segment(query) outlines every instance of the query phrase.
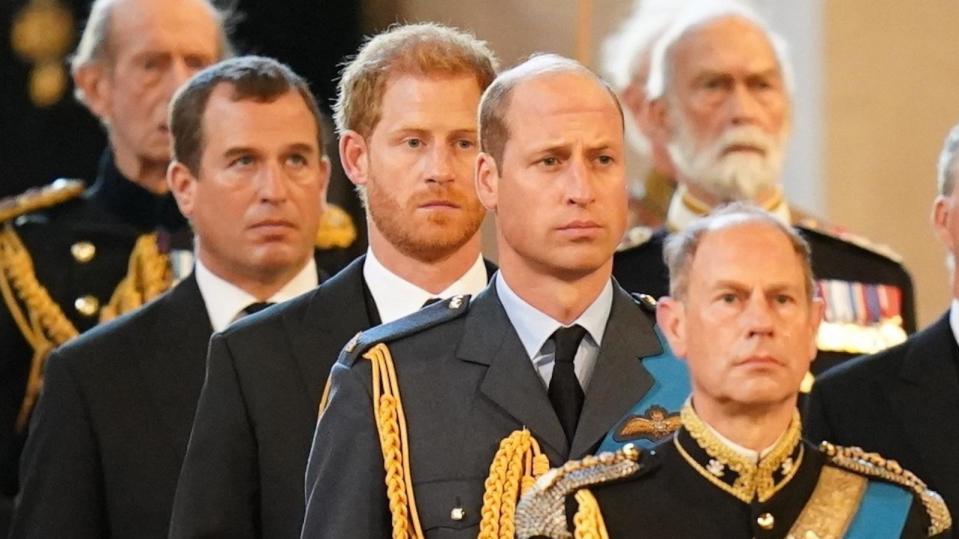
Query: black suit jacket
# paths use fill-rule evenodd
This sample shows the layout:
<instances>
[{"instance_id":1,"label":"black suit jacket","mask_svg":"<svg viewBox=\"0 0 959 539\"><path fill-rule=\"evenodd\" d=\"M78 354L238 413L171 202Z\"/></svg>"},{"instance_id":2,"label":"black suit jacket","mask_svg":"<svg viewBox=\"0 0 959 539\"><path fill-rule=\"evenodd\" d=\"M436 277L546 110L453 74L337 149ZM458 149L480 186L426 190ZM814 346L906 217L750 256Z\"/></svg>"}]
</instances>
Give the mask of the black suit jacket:
<instances>
[{"instance_id":1,"label":"black suit jacket","mask_svg":"<svg viewBox=\"0 0 959 539\"><path fill-rule=\"evenodd\" d=\"M34 415L21 464L22 488L12 527L12 537L165 537L179 468L186 449L195 406L203 380L205 351L212 329L195 279L192 275L169 292L143 308L94 329L61 347L51 355L46 372L44 391Z\"/></svg>"},{"instance_id":2,"label":"black suit jacket","mask_svg":"<svg viewBox=\"0 0 959 539\"><path fill-rule=\"evenodd\" d=\"M956 457L959 446L959 348L952 333L947 312L943 317L902 344L875 355L857 359L834 369L818 379L809 398L806 414L806 432L809 439L817 443L824 439L840 445L855 445L898 461L904 467L912 471L942 495L954 517L959 513L959 461Z\"/></svg>"},{"instance_id":3,"label":"black suit jacket","mask_svg":"<svg viewBox=\"0 0 959 539\"><path fill-rule=\"evenodd\" d=\"M449 302L438 304L415 315L363 334L371 343L385 339L394 359L408 427L413 485L421 523L428 537L475 537L480 517L484 481L500 441L516 429L528 428L554 466L592 452L606 433L653 384L653 379L640 360L661 350L650 320L630 297L617 286L611 313L584 404L580 424L572 443L568 442L548 398L546 388L536 372L492 285L474 299L465 314L405 337L390 339L389 334L450 308ZM370 362L361 359L352 364L351 358L363 350L363 344L333 366L330 402L317 427L307 469L307 507L302 537L388 537L391 531L380 444L372 415ZM465 517L455 521L450 512L455 506L465 508Z\"/></svg>"},{"instance_id":4,"label":"black suit jacket","mask_svg":"<svg viewBox=\"0 0 959 539\"><path fill-rule=\"evenodd\" d=\"M299 537L305 505L303 478L317 420L319 403L330 369L344 346L355 334L380 323L377 308L363 280L364 257L360 257L342 271L311 293L238 322L211 340L206 382L201 395L191 439L178 484L171 526L171 537ZM487 262L487 274L492 276L496 267Z\"/></svg>"}]
</instances>

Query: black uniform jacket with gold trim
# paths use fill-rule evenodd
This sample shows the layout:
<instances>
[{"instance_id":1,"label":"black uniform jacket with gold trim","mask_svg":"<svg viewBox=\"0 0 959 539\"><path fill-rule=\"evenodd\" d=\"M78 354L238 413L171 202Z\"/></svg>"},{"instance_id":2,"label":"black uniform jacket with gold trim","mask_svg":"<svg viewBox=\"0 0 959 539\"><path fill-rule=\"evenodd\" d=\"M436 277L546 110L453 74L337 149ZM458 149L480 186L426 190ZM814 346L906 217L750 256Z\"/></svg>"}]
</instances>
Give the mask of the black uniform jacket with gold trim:
<instances>
[{"instance_id":1,"label":"black uniform jacket with gold trim","mask_svg":"<svg viewBox=\"0 0 959 539\"><path fill-rule=\"evenodd\" d=\"M813 273L817 280L830 280L882 285L898 288L901 294L902 329L909 335L916 330L914 295L911 277L901 264L883 255L837 237L811 228L797 225L797 229L810 245L812 256ZM615 253L613 273L624 289L630 292L645 293L657 298L669 294L669 274L663 258L664 243L670 231L662 227L654 233L646 243ZM821 350L812 366L813 373L818 374L830 367L860 354Z\"/></svg>"},{"instance_id":2,"label":"black uniform jacket with gold trim","mask_svg":"<svg viewBox=\"0 0 959 539\"><path fill-rule=\"evenodd\" d=\"M179 479L171 524L171 537L242 537L299 538L305 507L303 480L317 419L318 406L331 368L343 347L356 334L380 323L377 307L363 279L363 255L314 291L235 323L211 339L206 381L200 396L190 442ZM487 261L487 275L492 275L497 268Z\"/></svg>"},{"instance_id":3,"label":"black uniform jacket with gold trim","mask_svg":"<svg viewBox=\"0 0 959 539\"><path fill-rule=\"evenodd\" d=\"M16 219L14 228L31 256L36 278L74 326L81 334L99 322L99 306L106 305L118 284L127 272L131 253L139 235L162 229L170 232L169 239L179 247L189 249L189 230L170 196L157 196L126 179L115 167L110 152L106 152L101 160L98 181L81 196L47 209L21 216ZM24 396L33 350L23 336L5 303L0 302L0 438L0 487L5 494L14 494L17 489L17 464L26 431L17 432L15 424ZM70 248L89 243L85 252Z\"/></svg>"},{"instance_id":4,"label":"black uniform jacket with gold trim","mask_svg":"<svg viewBox=\"0 0 959 539\"><path fill-rule=\"evenodd\" d=\"M384 460L373 415L371 388L371 362L361 356L370 347L381 342L390 347L408 430L412 486L423 531L427 537L476 537L485 480L500 441L512 432L527 427L553 465L592 453L609 429L650 389L653 381L640 359L661 352L652 324L634 300L617 285L607 327L585 399L579 426L570 445L549 400L545 384L536 372L497 295L495 285L490 285L467 305L466 301L438 303L409 317L366 332L333 366L329 404L318 423L307 469L307 507L303 530L303 537L389 537L391 528L385 483Z\"/></svg>"},{"instance_id":5,"label":"black uniform jacket with gold trim","mask_svg":"<svg viewBox=\"0 0 959 539\"><path fill-rule=\"evenodd\" d=\"M588 488L597 499L610 539L637 537L698 539L784 538L810 499L824 466L831 466L824 455L809 443L800 441L785 457L795 469L777 466L771 476L771 497L760 503L757 496L747 503L730 492L736 475L728 466L722 468L696 443L685 428L681 428L673 439L663 442L642 457L640 471L629 477ZM902 536L910 538L926 537L927 519L920 500L914 498ZM571 519L577 508L571 496L567 504L567 514ZM724 478L709 477L711 470L723 473ZM718 483L727 484L729 490L721 488Z\"/></svg>"},{"instance_id":6,"label":"black uniform jacket with gold trim","mask_svg":"<svg viewBox=\"0 0 959 539\"><path fill-rule=\"evenodd\" d=\"M809 440L816 442L825 439L843 445L859 446L895 460L915 473L941 495L954 515L959 515L959 384L959 348L951 328L948 310L936 322L911 337L904 343L875 355L856 359L823 375L814 386L809 398L805 415ZM959 538L959 529L954 529L954 537Z\"/></svg>"}]
</instances>

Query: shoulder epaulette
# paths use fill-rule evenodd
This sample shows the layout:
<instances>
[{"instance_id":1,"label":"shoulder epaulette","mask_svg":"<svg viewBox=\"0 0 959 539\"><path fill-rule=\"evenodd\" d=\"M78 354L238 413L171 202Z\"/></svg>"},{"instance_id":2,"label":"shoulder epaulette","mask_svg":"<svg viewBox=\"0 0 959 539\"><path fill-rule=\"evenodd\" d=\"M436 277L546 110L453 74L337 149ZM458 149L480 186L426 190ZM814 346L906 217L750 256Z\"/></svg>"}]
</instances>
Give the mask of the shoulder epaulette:
<instances>
[{"instance_id":1,"label":"shoulder epaulette","mask_svg":"<svg viewBox=\"0 0 959 539\"><path fill-rule=\"evenodd\" d=\"M18 195L0 199L0 223L6 222L28 213L56 205L80 196L84 189L84 184L81 180L59 179L46 186L32 188Z\"/></svg>"},{"instance_id":2,"label":"shoulder epaulette","mask_svg":"<svg viewBox=\"0 0 959 539\"><path fill-rule=\"evenodd\" d=\"M627 230L622 240L615 250L622 251L642 245L649 241L652 237L654 233L654 229L646 226L635 226Z\"/></svg>"},{"instance_id":3,"label":"shoulder epaulette","mask_svg":"<svg viewBox=\"0 0 959 539\"><path fill-rule=\"evenodd\" d=\"M641 452L633 444L628 444L616 452L605 452L579 460L568 462L561 467L551 469L539 478L534 485L522 498L517 507L515 519L515 529L517 537L524 539L537 536L556 537L569 537L565 505L568 496L591 486L631 476L641 470Z\"/></svg>"},{"instance_id":4,"label":"shoulder epaulette","mask_svg":"<svg viewBox=\"0 0 959 539\"><path fill-rule=\"evenodd\" d=\"M858 447L842 447L823 441L818 448L828 457L831 464L871 478L876 478L899 485L915 493L921 501L930 521L928 536L937 535L951 528L952 522L950 513L941 496L936 492L928 488L926 484L913 473L905 469L895 460L887 459L876 453L867 452Z\"/></svg>"},{"instance_id":5,"label":"shoulder epaulette","mask_svg":"<svg viewBox=\"0 0 959 539\"><path fill-rule=\"evenodd\" d=\"M327 204L326 210L322 213L315 238L315 246L320 249L345 248L353 244L357 236L357 230L350 215L340 207L333 204Z\"/></svg>"},{"instance_id":6,"label":"shoulder epaulette","mask_svg":"<svg viewBox=\"0 0 959 539\"><path fill-rule=\"evenodd\" d=\"M802 230L851 244L862 249L889 259L897 263L902 263L902 256L887 245L876 243L862 236L848 232L838 227L830 227L824 226L814 219L805 219L793 225Z\"/></svg>"},{"instance_id":7,"label":"shoulder epaulette","mask_svg":"<svg viewBox=\"0 0 959 539\"><path fill-rule=\"evenodd\" d=\"M648 294L638 293L631 293L630 295L637 304L645 311L651 313L656 313L657 301L653 296Z\"/></svg>"},{"instance_id":8,"label":"shoulder epaulette","mask_svg":"<svg viewBox=\"0 0 959 539\"><path fill-rule=\"evenodd\" d=\"M398 320L377 326L358 334L351 339L343 349L347 356L346 365L353 365L356 361L366 350L379 343L387 343L425 330L461 316L468 311L470 300L470 295L457 295L445 300L437 302Z\"/></svg>"}]
</instances>

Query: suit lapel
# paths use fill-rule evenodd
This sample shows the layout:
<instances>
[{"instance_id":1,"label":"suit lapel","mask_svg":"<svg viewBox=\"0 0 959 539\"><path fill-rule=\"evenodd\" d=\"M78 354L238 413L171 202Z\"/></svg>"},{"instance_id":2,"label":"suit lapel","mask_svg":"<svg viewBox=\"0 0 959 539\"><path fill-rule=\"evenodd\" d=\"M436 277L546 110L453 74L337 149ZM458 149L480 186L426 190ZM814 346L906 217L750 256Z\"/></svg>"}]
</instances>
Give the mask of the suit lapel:
<instances>
[{"instance_id":1,"label":"suit lapel","mask_svg":"<svg viewBox=\"0 0 959 539\"><path fill-rule=\"evenodd\" d=\"M205 377L207 347L212 330L207 311L193 273L156 302L152 326L145 337L141 348L143 352L138 355L140 368L152 399L157 408L158 416L171 435L173 446L179 457L183 458L190 433L197 400Z\"/></svg>"},{"instance_id":2,"label":"suit lapel","mask_svg":"<svg viewBox=\"0 0 959 539\"><path fill-rule=\"evenodd\" d=\"M893 413L904 428L907 440L912 444L918 444L916 455L921 455L924 469L914 471L928 478L936 470L949 469L954 466L955 448L959 446L959 427L945 422L954 417L959 407L959 393L956 362L959 351L952 333L948 313L931 326L914 337L904 358L899 374L899 378L885 388Z\"/></svg>"},{"instance_id":3,"label":"suit lapel","mask_svg":"<svg viewBox=\"0 0 959 539\"><path fill-rule=\"evenodd\" d=\"M560 464L568 455L568 446L565 435L547 396L546 388L536 372L502 306L496 293L494 283L490 285L474 299L465 324L464 336L456 353L461 360L487 365L488 369L480 385L480 391L519 423L527 428L550 455L553 464Z\"/></svg>"},{"instance_id":4,"label":"suit lapel","mask_svg":"<svg viewBox=\"0 0 959 539\"><path fill-rule=\"evenodd\" d=\"M335 361L340 350L357 332L368 329L372 325L363 303L363 281L362 270L365 257L360 256L335 276L314 290L305 312L289 311L283 314L283 322L289 344L301 373L312 406L319 402L331 367ZM318 357L319 354L332 354L331 357Z\"/></svg>"},{"instance_id":5,"label":"suit lapel","mask_svg":"<svg viewBox=\"0 0 959 539\"><path fill-rule=\"evenodd\" d=\"M613 304L592 377L587 388L583 408L570 452L570 458L580 458L586 455L652 386L655 381L642 364L641 358L659 354L662 350L651 323L631 298L615 285Z\"/></svg>"}]
</instances>

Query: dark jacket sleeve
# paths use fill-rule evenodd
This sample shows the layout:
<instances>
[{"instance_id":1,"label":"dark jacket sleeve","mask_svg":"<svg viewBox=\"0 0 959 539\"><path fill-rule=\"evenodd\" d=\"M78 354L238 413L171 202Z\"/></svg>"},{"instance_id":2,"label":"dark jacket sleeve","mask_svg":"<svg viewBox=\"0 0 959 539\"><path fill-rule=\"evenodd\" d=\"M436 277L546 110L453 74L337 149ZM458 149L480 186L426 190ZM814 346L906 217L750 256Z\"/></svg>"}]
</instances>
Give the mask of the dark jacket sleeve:
<instances>
[{"instance_id":1,"label":"dark jacket sleeve","mask_svg":"<svg viewBox=\"0 0 959 539\"><path fill-rule=\"evenodd\" d=\"M386 493L382 454L373 415L370 363L363 360L351 368L345 364L342 357L331 372L331 389L329 403L317 425L306 473L306 491L307 505L302 538L365 537L387 537L391 536L390 517Z\"/></svg>"},{"instance_id":2,"label":"dark jacket sleeve","mask_svg":"<svg viewBox=\"0 0 959 539\"><path fill-rule=\"evenodd\" d=\"M208 357L206 378L199 400L189 444L176 489L169 537L258 537L259 489L256 440L248 416L232 355L226 337L217 333L212 337Z\"/></svg>"},{"instance_id":3,"label":"dark jacket sleeve","mask_svg":"<svg viewBox=\"0 0 959 539\"><path fill-rule=\"evenodd\" d=\"M809 441L817 445L824 440L836 442L827 417L826 391L822 384L818 383L814 384L806 402L803 417L803 423L804 437Z\"/></svg>"},{"instance_id":4,"label":"dark jacket sleeve","mask_svg":"<svg viewBox=\"0 0 959 539\"><path fill-rule=\"evenodd\" d=\"M43 392L32 418L28 438L21 460L21 492L12 523L10 536L15 538L30 537L44 538L53 537L99 538L109 536L110 532L107 528L100 456L88 405L75 373L71 370L68 358L59 356L55 351L47 362Z\"/></svg>"}]
</instances>

